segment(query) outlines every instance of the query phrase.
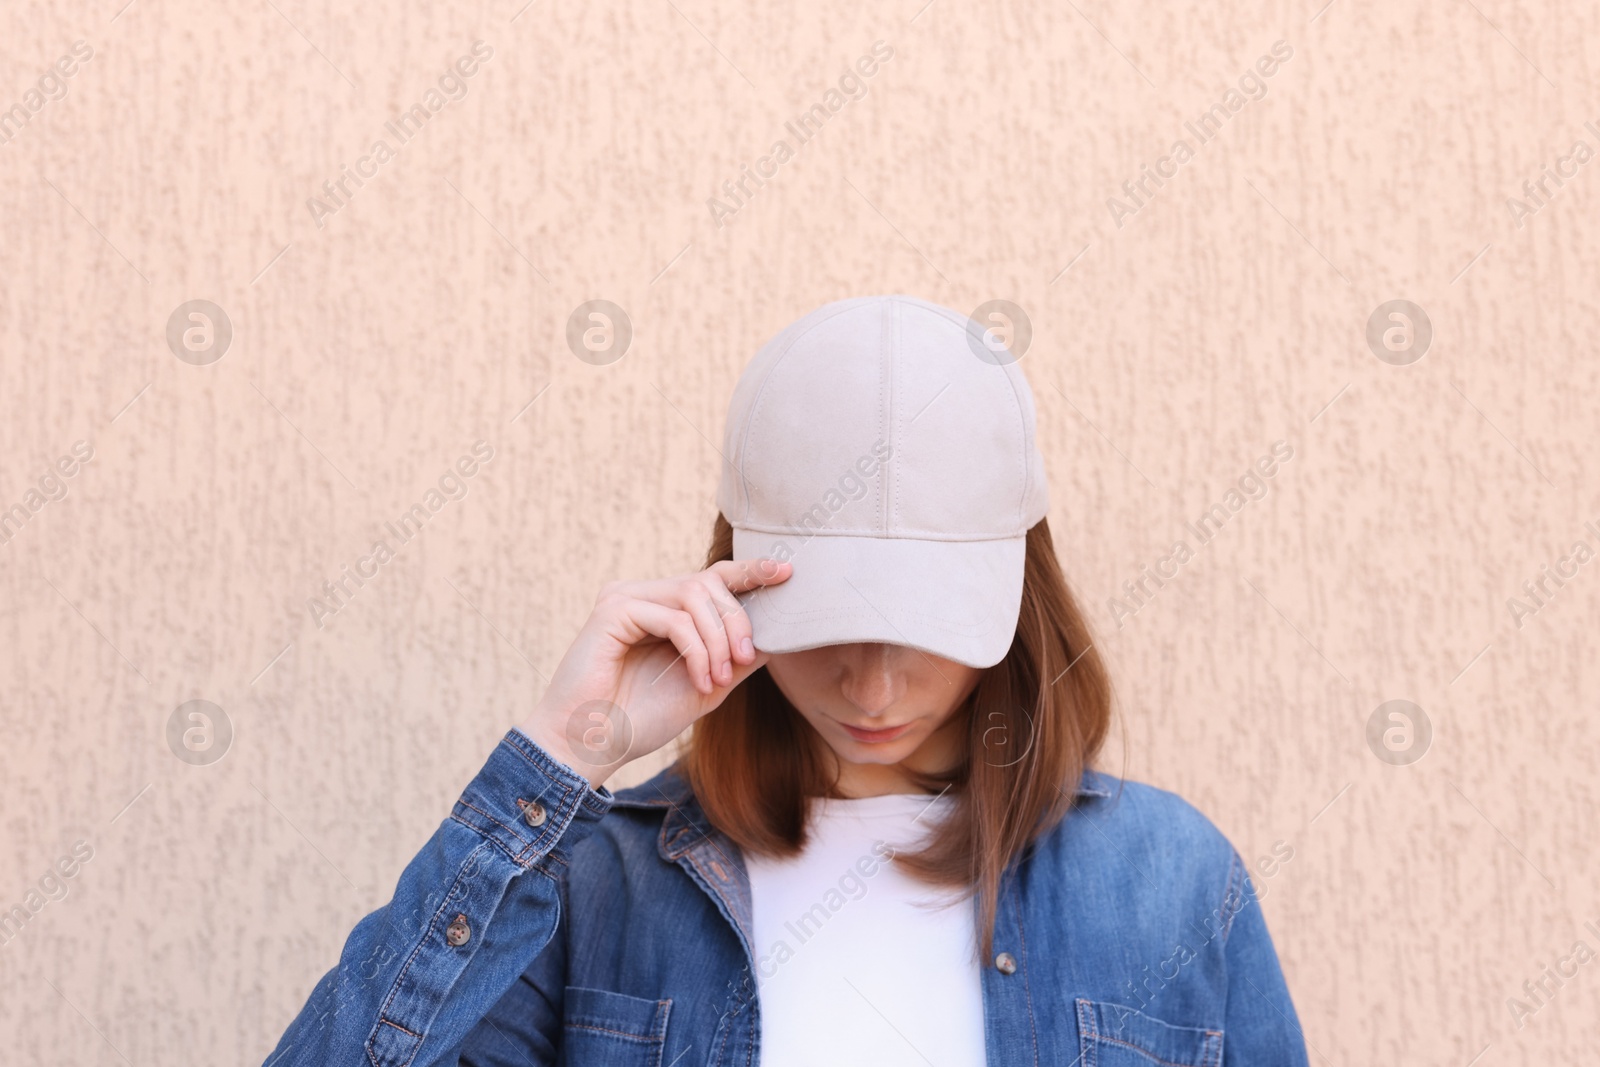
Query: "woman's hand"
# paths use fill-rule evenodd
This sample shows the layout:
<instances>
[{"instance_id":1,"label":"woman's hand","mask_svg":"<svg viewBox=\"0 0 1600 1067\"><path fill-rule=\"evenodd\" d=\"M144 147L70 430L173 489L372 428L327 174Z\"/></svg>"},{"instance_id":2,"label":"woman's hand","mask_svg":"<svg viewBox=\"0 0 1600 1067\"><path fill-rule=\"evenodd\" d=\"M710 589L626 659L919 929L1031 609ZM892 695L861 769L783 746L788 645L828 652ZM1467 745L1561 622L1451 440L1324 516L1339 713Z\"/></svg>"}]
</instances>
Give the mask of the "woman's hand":
<instances>
[{"instance_id":1,"label":"woman's hand","mask_svg":"<svg viewBox=\"0 0 1600 1067\"><path fill-rule=\"evenodd\" d=\"M722 702L733 687L766 663L767 656L752 647L750 620L735 595L782 582L792 574L792 565L767 558L741 562L723 561L697 573L659 580L611 583L602 588L590 616L558 666L547 689L521 730L548 752L589 779L596 788L622 764L661 748Z\"/></svg>"}]
</instances>

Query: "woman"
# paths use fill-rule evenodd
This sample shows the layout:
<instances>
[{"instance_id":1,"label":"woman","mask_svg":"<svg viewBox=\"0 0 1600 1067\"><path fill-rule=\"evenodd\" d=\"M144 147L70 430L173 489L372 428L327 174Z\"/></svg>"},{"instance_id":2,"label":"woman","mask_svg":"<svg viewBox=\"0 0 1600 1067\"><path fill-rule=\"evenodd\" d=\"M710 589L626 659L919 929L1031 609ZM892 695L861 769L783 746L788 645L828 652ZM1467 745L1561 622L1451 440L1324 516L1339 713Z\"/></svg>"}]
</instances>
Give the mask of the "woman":
<instances>
[{"instance_id":1,"label":"woman","mask_svg":"<svg viewBox=\"0 0 1600 1067\"><path fill-rule=\"evenodd\" d=\"M899 295L830 303L779 333L746 368L730 407L718 514L706 567L697 574L607 585L530 717L503 739L438 831L402 874L391 903L361 921L268 1064L675 1065L924 1064L1303 1065L1304 1041L1244 863L1208 820L1171 794L1088 770L1108 728L1109 681L1053 553L1031 393L1009 352L958 313ZM602 784L622 765L683 736L679 761L644 785L612 795Z\"/></svg>"}]
</instances>

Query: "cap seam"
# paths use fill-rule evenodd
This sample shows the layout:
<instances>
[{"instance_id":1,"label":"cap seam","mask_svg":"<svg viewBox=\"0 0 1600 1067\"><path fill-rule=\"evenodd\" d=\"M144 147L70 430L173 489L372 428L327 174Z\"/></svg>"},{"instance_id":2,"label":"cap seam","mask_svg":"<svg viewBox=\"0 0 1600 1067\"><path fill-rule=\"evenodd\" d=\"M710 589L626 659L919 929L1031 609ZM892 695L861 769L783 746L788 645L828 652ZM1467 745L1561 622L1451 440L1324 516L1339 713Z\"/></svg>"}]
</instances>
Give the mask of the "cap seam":
<instances>
[{"instance_id":1,"label":"cap seam","mask_svg":"<svg viewBox=\"0 0 1600 1067\"><path fill-rule=\"evenodd\" d=\"M888 618L886 614L871 606L862 608L818 608L800 612L787 612L781 622L788 624L807 622L861 618L880 620ZM912 609L894 608L894 615L905 620L914 620L931 629L957 636L979 637L993 633L999 628L992 624L982 629L954 625L944 617Z\"/></svg>"}]
</instances>

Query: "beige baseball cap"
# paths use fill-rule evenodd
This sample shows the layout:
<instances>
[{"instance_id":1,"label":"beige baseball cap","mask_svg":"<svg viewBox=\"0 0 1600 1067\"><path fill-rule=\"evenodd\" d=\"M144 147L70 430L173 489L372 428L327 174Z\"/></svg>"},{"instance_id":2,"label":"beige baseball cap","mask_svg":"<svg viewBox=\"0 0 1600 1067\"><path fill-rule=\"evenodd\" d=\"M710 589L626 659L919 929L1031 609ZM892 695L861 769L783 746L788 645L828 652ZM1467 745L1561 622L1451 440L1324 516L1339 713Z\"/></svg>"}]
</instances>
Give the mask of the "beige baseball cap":
<instances>
[{"instance_id":1,"label":"beige baseball cap","mask_svg":"<svg viewBox=\"0 0 1600 1067\"><path fill-rule=\"evenodd\" d=\"M784 329L757 352L735 387L725 435L725 466L715 501L732 526L734 560L768 557L793 562L789 580L744 596L756 648L772 654L841 643L880 642L904 645L975 667L990 667L1005 657L1015 634L1023 582L1026 532L1047 514L1047 488L1042 459L1036 447L1033 394L1013 357L968 316L914 297L891 294L827 303Z\"/></svg>"}]
</instances>

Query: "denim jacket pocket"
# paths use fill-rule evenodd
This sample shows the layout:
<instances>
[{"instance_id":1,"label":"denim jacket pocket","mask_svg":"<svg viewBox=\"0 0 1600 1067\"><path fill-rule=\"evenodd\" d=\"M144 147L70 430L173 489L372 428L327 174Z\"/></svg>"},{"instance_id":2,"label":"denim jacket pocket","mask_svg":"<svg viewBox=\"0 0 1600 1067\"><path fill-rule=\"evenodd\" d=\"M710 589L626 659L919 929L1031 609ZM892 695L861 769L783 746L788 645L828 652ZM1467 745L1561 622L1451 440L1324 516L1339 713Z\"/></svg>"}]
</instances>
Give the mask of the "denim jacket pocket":
<instances>
[{"instance_id":1,"label":"denim jacket pocket","mask_svg":"<svg viewBox=\"0 0 1600 1067\"><path fill-rule=\"evenodd\" d=\"M562 1063L599 1067L661 1067L671 1000L655 1000L584 987L567 986L564 995L564 1021Z\"/></svg>"},{"instance_id":2,"label":"denim jacket pocket","mask_svg":"<svg viewBox=\"0 0 1600 1067\"><path fill-rule=\"evenodd\" d=\"M1081 998L1076 1000L1081 1067L1221 1067L1224 1034L1221 1030L1172 1025L1128 1007L1108 1002L1096 1002Z\"/></svg>"}]
</instances>

